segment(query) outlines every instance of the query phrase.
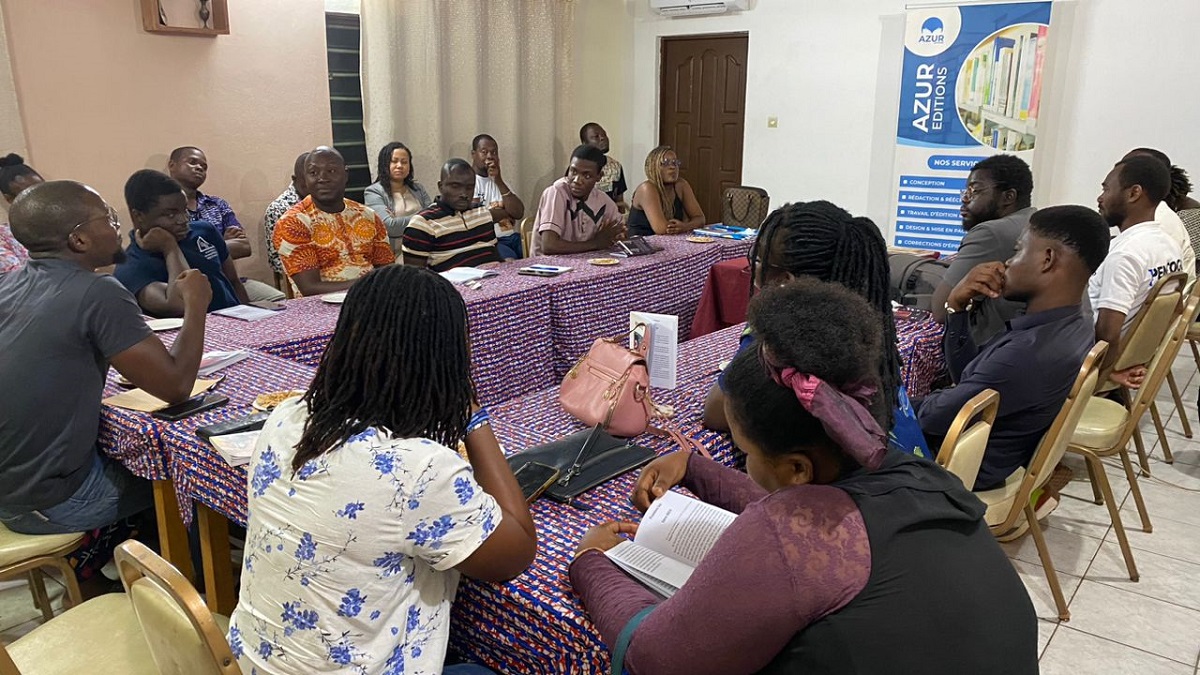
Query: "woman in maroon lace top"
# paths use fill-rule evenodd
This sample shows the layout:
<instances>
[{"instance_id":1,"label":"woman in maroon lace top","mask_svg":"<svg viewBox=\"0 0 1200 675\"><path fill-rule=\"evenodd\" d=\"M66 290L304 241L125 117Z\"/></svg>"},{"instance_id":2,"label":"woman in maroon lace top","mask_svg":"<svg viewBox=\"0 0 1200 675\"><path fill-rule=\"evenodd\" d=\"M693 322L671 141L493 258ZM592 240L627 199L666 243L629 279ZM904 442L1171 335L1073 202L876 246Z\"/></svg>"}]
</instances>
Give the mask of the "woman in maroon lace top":
<instances>
[{"instance_id":1,"label":"woman in maroon lace top","mask_svg":"<svg viewBox=\"0 0 1200 675\"><path fill-rule=\"evenodd\" d=\"M1036 618L1023 584L982 521L985 507L954 477L930 462L887 447L875 365L881 348L880 321L862 298L838 285L803 279L762 292L751 304L749 320L760 346L740 354L726 370L726 409L736 445L747 453L747 475L695 455L679 453L659 458L644 469L632 499L640 509L677 484L705 501L739 514L675 596L665 601L618 569L603 553L635 529L631 523L611 523L592 529L581 542L569 576L590 615L628 674L689 673L1036 673Z\"/></svg>"}]
</instances>

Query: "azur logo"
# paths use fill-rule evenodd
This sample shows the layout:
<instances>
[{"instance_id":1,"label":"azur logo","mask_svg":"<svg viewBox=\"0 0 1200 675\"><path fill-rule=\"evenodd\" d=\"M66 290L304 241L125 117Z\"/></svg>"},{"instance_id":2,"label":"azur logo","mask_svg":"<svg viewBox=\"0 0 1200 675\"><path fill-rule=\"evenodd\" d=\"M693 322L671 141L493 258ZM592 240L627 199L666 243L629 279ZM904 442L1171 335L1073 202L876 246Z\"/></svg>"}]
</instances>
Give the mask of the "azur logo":
<instances>
[{"instance_id":1,"label":"azur logo","mask_svg":"<svg viewBox=\"0 0 1200 675\"><path fill-rule=\"evenodd\" d=\"M919 43L934 44L943 44L945 39L943 22L938 17L931 17L922 24L921 30L921 34L918 40Z\"/></svg>"}]
</instances>

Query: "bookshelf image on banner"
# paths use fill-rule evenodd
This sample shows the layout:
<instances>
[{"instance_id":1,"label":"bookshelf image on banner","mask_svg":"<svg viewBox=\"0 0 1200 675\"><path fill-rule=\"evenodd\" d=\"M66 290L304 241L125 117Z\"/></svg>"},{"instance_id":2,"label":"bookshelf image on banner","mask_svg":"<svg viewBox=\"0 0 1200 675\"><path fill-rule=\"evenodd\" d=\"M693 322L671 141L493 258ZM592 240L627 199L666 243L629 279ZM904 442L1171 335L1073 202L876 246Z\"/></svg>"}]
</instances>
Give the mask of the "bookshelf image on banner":
<instances>
[{"instance_id":1,"label":"bookshelf image on banner","mask_svg":"<svg viewBox=\"0 0 1200 675\"><path fill-rule=\"evenodd\" d=\"M973 137L982 144L999 150L1011 152L1034 149L1048 25L1027 23L1008 27L995 33L976 46L964 62L958 80L957 104L960 121Z\"/></svg>"}]
</instances>

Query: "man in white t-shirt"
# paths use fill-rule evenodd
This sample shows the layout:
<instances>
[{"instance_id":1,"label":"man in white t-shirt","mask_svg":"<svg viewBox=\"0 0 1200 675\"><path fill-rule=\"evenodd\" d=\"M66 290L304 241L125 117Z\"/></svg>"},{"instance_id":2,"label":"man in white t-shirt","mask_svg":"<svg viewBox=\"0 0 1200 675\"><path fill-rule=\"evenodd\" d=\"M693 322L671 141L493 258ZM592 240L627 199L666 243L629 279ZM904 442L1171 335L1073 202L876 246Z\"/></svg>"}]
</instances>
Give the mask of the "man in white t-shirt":
<instances>
[{"instance_id":1,"label":"man in white t-shirt","mask_svg":"<svg viewBox=\"0 0 1200 675\"><path fill-rule=\"evenodd\" d=\"M1117 345L1156 282L1165 275L1183 271L1182 247L1155 219L1156 208L1168 193L1170 184L1169 171L1159 160L1147 155L1134 155L1126 158L1114 166L1102 183L1102 192L1098 199L1098 210L1110 226L1119 228L1120 233L1112 240L1108 256L1088 282L1088 298L1094 313L1097 340L1105 340L1111 345ZM1138 386L1146 370L1143 366L1113 374L1113 380L1128 386ZM1116 349L1110 349L1103 365L1109 366L1119 355Z\"/></svg>"},{"instance_id":2,"label":"man in white t-shirt","mask_svg":"<svg viewBox=\"0 0 1200 675\"><path fill-rule=\"evenodd\" d=\"M1184 270L1192 280L1196 275L1196 258L1186 226L1164 198L1156 209L1154 218L1171 237L1178 242L1182 249L1182 259ZM1172 166L1169 157L1164 153L1158 150L1150 148L1137 148L1127 153L1124 159L1139 155L1154 157L1168 168L1168 176Z\"/></svg>"},{"instance_id":3,"label":"man in white t-shirt","mask_svg":"<svg viewBox=\"0 0 1200 675\"><path fill-rule=\"evenodd\" d=\"M497 247L503 260L509 260L523 257L520 233L516 231L516 225L524 215L525 208L523 202L505 183L501 173L497 142L488 134L479 134L472 141L472 165L476 173L475 194L476 205L488 207L492 213L497 239Z\"/></svg>"}]
</instances>

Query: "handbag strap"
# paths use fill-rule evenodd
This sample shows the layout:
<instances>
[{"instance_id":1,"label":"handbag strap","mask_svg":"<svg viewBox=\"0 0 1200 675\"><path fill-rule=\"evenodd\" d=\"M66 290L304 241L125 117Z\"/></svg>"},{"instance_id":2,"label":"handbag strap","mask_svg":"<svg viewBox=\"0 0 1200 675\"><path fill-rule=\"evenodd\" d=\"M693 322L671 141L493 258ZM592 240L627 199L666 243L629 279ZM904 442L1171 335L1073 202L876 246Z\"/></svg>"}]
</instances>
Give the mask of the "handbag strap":
<instances>
[{"instance_id":1,"label":"handbag strap","mask_svg":"<svg viewBox=\"0 0 1200 675\"><path fill-rule=\"evenodd\" d=\"M661 419L657 425L648 427L649 432L658 437L663 437L670 438L686 452L693 453L698 453L707 458L712 460L712 455L704 445L697 441L685 435L672 423L665 419Z\"/></svg>"}]
</instances>

